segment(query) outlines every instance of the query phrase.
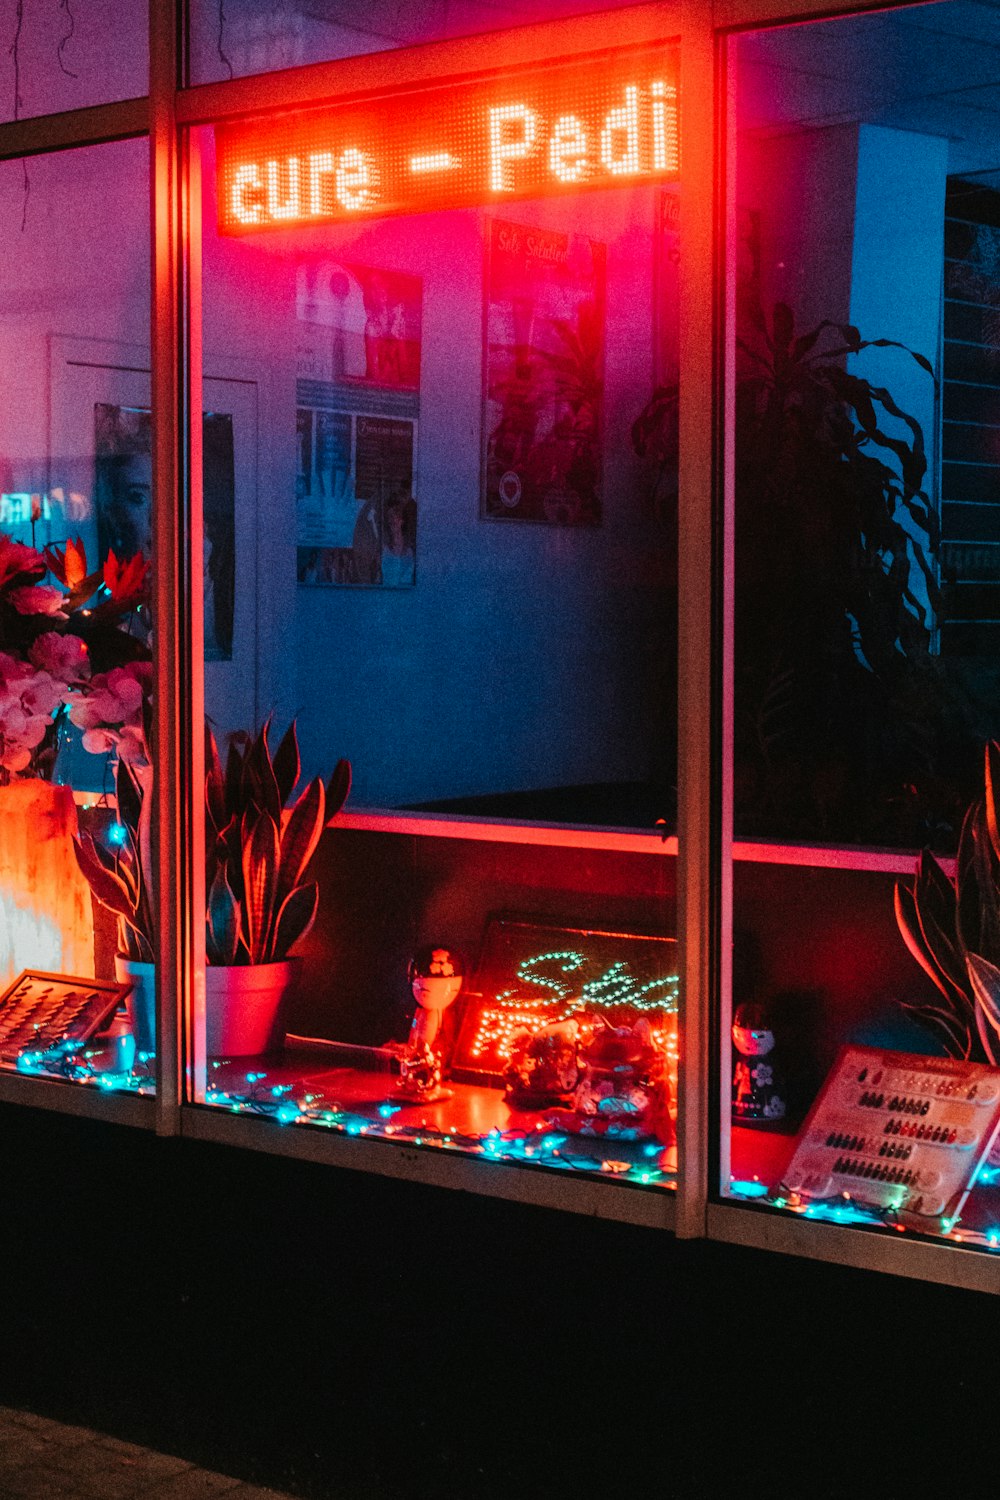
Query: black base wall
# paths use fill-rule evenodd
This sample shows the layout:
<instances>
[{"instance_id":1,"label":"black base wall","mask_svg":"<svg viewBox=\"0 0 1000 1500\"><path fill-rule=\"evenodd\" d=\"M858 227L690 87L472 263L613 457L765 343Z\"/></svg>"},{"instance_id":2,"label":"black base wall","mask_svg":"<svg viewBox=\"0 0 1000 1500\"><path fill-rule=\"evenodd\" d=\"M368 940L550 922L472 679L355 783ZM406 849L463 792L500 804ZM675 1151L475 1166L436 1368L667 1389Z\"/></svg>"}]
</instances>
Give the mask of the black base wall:
<instances>
[{"instance_id":1,"label":"black base wall","mask_svg":"<svg viewBox=\"0 0 1000 1500\"><path fill-rule=\"evenodd\" d=\"M993 1475L1000 1299L704 1243L681 1244L661 1234L392 1181L4 1106L0 1111L0 1261L6 1273L0 1360L0 1400L103 1429L249 1478L343 1500L560 1500L564 1496L705 1496L723 1477L739 1495L900 1494Z\"/></svg>"}]
</instances>

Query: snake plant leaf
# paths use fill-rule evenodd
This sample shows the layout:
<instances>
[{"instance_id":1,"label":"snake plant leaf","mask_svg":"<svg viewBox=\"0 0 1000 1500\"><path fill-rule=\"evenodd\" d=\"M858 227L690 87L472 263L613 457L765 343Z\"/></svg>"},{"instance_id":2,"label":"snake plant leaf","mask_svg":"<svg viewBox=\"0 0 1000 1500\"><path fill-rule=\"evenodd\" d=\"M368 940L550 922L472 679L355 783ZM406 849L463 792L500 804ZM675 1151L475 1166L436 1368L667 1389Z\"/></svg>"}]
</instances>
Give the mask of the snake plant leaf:
<instances>
[{"instance_id":1,"label":"snake plant leaf","mask_svg":"<svg viewBox=\"0 0 1000 1500\"><path fill-rule=\"evenodd\" d=\"M225 867L219 865L208 896L206 938L206 955L209 963L216 965L232 965L235 961L241 934L240 908L228 881Z\"/></svg>"},{"instance_id":2,"label":"snake plant leaf","mask_svg":"<svg viewBox=\"0 0 1000 1500\"><path fill-rule=\"evenodd\" d=\"M326 788L326 812L327 826L330 825L345 803L349 794L352 778L352 770L350 761L343 758L337 762Z\"/></svg>"},{"instance_id":3,"label":"snake plant leaf","mask_svg":"<svg viewBox=\"0 0 1000 1500\"><path fill-rule=\"evenodd\" d=\"M988 1062L994 1065L998 1062L997 1054L996 1039L992 1034L987 1018L981 1008L977 1006L976 1013L977 1029L982 1047Z\"/></svg>"},{"instance_id":4,"label":"snake plant leaf","mask_svg":"<svg viewBox=\"0 0 1000 1500\"><path fill-rule=\"evenodd\" d=\"M1000 743L992 740L985 748L985 814L987 827L994 853L1000 861L1000 830L998 826L996 806L996 789L1000 780Z\"/></svg>"},{"instance_id":5,"label":"snake plant leaf","mask_svg":"<svg viewBox=\"0 0 1000 1500\"><path fill-rule=\"evenodd\" d=\"M243 908L245 921L244 940L249 951L251 964L265 962L269 936L275 914L279 845L279 832L275 820L266 812L254 822L249 839L245 839L242 854L242 867L244 887ZM246 829L249 812L244 819L244 834Z\"/></svg>"},{"instance_id":6,"label":"snake plant leaf","mask_svg":"<svg viewBox=\"0 0 1000 1500\"><path fill-rule=\"evenodd\" d=\"M301 765L295 720L292 720L273 755L273 769L279 792L281 806L285 807L293 793L301 772Z\"/></svg>"},{"instance_id":7,"label":"snake plant leaf","mask_svg":"<svg viewBox=\"0 0 1000 1500\"><path fill-rule=\"evenodd\" d=\"M956 899L952 885L931 853L925 849L921 854L913 889L915 912L925 947L943 978L960 994L965 993L966 979L965 968L956 930Z\"/></svg>"},{"instance_id":8,"label":"snake plant leaf","mask_svg":"<svg viewBox=\"0 0 1000 1500\"><path fill-rule=\"evenodd\" d=\"M279 911L274 930L271 951L272 961L279 962L284 960L295 943L309 931L316 917L319 895L317 882L297 886L284 900Z\"/></svg>"},{"instance_id":9,"label":"snake plant leaf","mask_svg":"<svg viewBox=\"0 0 1000 1500\"><path fill-rule=\"evenodd\" d=\"M972 951L995 958L1000 957L1000 895L998 895L996 862L988 832L985 815L980 805L978 815L973 821L973 873L979 897L978 928L978 940Z\"/></svg>"},{"instance_id":10,"label":"snake plant leaf","mask_svg":"<svg viewBox=\"0 0 1000 1500\"><path fill-rule=\"evenodd\" d=\"M940 1033L949 1056L958 1057L969 1060L972 1049L972 1037L970 1028L953 1013L922 1002L899 1001L901 1008L928 1029Z\"/></svg>"},{"instance_id":11,"label":"snake plant leaf","mask_svg":"<svg viewBox=\"0 0 1000 1500\"><path fill-rule=\"evenodd\" d=\"M93 893L99 903L117 915L128 920L134 918L136 909L127 889L115 875L104 867L94 850L94 841L91 835L83 834L73 839L77 862Z\"/></svg>"},{"instance_id":12,"label":"snake plant leaf","mask_svg":"<svg viewBox=\"0 0 1000 1500\"><path fill-rule=\"evenodd\" d=\"M206 722L205 731L205 757L206 809L208 820L206 835L219 832L226 826L228 819L226 800L225 776L214 735Z\"/></svg>"},{"instance_id":13,"label":"snake plant leaf","mask_svg":"<svg viewBox=\"0 0 1000 1500\"><path fill-rule=\"evenodd\" d=\"M244 756L247 737L242 731L230 736L228 747L225 774L225 784L226 806L230 817L239 817L243 805L241 794Z\"/></svg>"},{"instance_id":14,"label":"snake plant leaf","mask_svg":"<svg viewBox=\"0 0 1000 1500\"><path fill-rule=\"evenodd\" d=\"M272 818L276 823L280 822L282 802L274 772L268 741L271 719L269 715L258 734L251 742L244 760L242 789L246 805L253 804Z\"/></svg>"},{"instance_id":15,"label":"snake plant leaf","mask_svg":"<svg viewBox=\"0 0 1000 1500\"><path fill-rule=\"evenodd\" d=\"M981 955L970 953L967 957L968 972L973 992L979 1008L983 1011L994 1033L1000 1036L1000 969Z\"/></svg>"},{"instance_id":16,"label":"snake plant leaf","mask_svg":"<svg viewBox=\"0 0 1000 1500\"><path fill-rule=\"evenodd\" d=\"M897 881L895 887L895 910L898 928L910 953L945 998L951 998L954 986L949 986L932 956L923 935L917 914L914 892L901 881Z\"/></svg>"},{"instance_id":17,"label":"snake plant leaf","mask_svg":"<svg viewBox=\"0 0 1000 1500\"><path fill-rule=\"evenodd\" d=\"M142 804L142 792L135 774L125 760L119 759L115 777L116 796L119 820L127 829L134 830L138 828Z\"/></svg>"},{"instance_id":18,"label":"snake plant leaf","mask_svg":"<svg viewBox=\"0 0 1000 1500\"><path fill-rule=\"evenodd\" d=\"M279 904L299 884L314 854L324 827L326 798L322 780L318 776L308 783L296 802L281 833L277 897Z\"/></svg>"},{"instance_id":19,"label":"snake plant leaf","mask_svg":"<svg viewBox=\"0 0 1000 1500\"><path fill-rule=\"evenodd\" d=\"M978 822L981 816L981 804L977 803L968 808L964 817L960 834L956 860L955 883L957 903L956 910L956 932L962 948L967 951L978 951L981 945L979 941L980 919L980 898L976 880L975 849Z\"/></svg>"}]
</instances>

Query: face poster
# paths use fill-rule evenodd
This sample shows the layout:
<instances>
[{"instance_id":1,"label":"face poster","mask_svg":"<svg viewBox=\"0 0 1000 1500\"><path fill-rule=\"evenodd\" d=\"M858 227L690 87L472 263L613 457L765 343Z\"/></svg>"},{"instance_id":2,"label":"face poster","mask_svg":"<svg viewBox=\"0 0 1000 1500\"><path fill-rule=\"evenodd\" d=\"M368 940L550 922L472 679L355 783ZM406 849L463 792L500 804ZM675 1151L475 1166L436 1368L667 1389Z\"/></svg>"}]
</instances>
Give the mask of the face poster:
<instances>
[{"instance_id":1,"label":"face poster","mask_svg":"<svg viewBox=\"0 0 1000 1500\"><path fill-rule=\"evenodd\" d=\"M297 581L304 586L407 587L416 583L416 471L421 347L422 281L415 276L327 260L311 260L298 267L297 309L300 326L297 359L296 467Z\"/></svg>"},{"instance_id":2,"label":"face poster","mask_svg":"<svg viewBox=\"0 0 1000 1500\"><path fill-rule=\"evenodd\" d=\"M605 310L605 246L586 237L495 220L489 221L485 291L484 455L481 511L484 518L541 522L564 526L597 526L602 520L602 416Z\"/></svg>"},{"instance_id":3,"label":"face poster","mask_svg":"<svg viewBox=\"0 0 1000 1500\"><path fill-rule=\"evenodd\" d=\"M110 549L123 561L141 552L148 560L152 556L151 513L152 469L150 410L97 403L95 407L95 502L99 558L102 564ZM233 423L231 414L205 413L203 420L204 606L205 661L232 660L235 574L235 483Z\"/></svg>"}]
</instances>

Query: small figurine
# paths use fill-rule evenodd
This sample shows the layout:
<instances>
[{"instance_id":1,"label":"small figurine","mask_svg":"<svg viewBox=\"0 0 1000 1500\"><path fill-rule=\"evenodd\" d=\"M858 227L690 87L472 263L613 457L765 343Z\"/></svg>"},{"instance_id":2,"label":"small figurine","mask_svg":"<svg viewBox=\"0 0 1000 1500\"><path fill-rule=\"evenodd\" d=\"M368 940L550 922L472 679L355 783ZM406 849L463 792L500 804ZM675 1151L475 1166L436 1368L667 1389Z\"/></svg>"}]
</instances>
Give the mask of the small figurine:
<instances>
[{"instance_id":1,"label":"small figurine","mask_svg":"<svg viewBox=\"0 0 1000 1500\"><path fill-rule=\"evenodd\" d=\"M784 1083L774 1055L775 1039L765 1007L755 1002L746 1002L737 1007L732 1027L733 1044L739 1056L735 1062L732 1085L732 1116L735 1123L754 1125L783 1119L786 1111Z\"/></svg>"},{"instance_id":2,"label":"small figurine","mask_svg":"<svg viewBox=\"0 0 1000 1500\"><path fill-rule=\"evenodd\" d=\"M442 1088L443 1063L438 1042L444 1013L461 991L464 977L464 965L460 956L444 946L427 945L418 950L409 964L408 975L416 1006L408 1040L400 1058L400 1077L395 1090L398 1096L421 1102L434 1102L452 1097L452 1091Z\"/></svg>"},{"instance_id":3,"label":"small figurine","mask_svg":"<svg viewBox=\"0 0 1000 1500\"><path fill-rule=\"evenodd\" d=\"M667 1147L675 1142L671 1093L665 1052L657 1042L648 1021L644 1017L631 1026L600 1026L583 1046L580 1055L581 1076L568 1110L553 1110L547 1117L550 1123L586 1136L601 1136L629 1141L652 1139Z\"/></svg>"},{"instance_id":4,"label":"small figurine","mask_svg":"<svg viewBox=\"0 0 1000 1500\"><path fill-rule=\"evenodd\" d=\"M513 1109L535 1110L555 1104L567 1103L579 1080L578 1048L580 1041L580 1025L574 1020L548 1023L534 1031L527 1029L516 1032L511 1042L510 1057L504 1072L506 1102Z\"/></svg>"}]
</instances>

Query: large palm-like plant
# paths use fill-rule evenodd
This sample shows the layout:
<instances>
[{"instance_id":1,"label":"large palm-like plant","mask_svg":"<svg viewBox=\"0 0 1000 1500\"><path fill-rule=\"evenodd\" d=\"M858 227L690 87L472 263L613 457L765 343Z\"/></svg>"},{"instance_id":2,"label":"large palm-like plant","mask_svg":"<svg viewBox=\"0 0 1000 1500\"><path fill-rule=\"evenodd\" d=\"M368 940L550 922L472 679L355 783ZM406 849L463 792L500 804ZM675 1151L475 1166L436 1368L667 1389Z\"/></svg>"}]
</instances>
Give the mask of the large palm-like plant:
<instances>
[{"instance_id":1,"label":"large palm-like plant","mask_svg":"<svg viewBox=\"0 0 1000 1500\"><path fill-rule=\"evenodd\" d=\"M927 464L922 428L886 388L849 369L851 358L873 349L893 349L933 380L929 360L891 339L864 339L856 327L826 320L799 334L791 308L779 302L769 319L752 303L743 310L735 398L736 616L736 818L742 834L853 842L914 844L953 839L975 782L977 735L969 705L929 649L940 598L934 561L939 544L938 519L925 487ZM677 387L659 389L633 426L633 444L651 472L654 500L662 511L676 510Z\"/></svg>"}]
</instances>

